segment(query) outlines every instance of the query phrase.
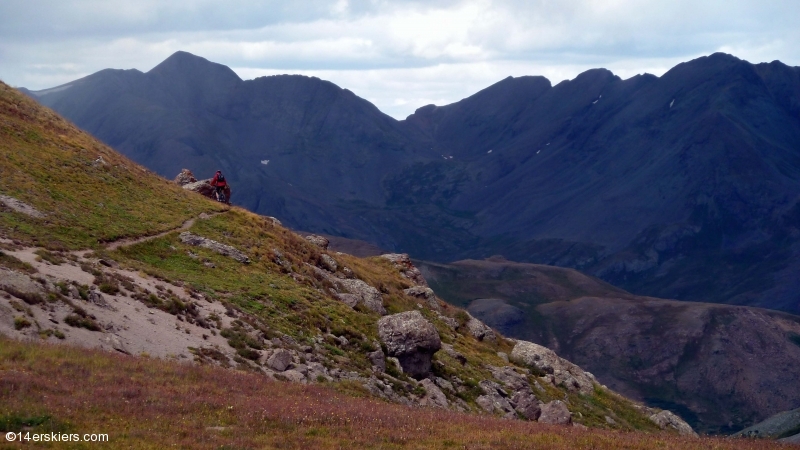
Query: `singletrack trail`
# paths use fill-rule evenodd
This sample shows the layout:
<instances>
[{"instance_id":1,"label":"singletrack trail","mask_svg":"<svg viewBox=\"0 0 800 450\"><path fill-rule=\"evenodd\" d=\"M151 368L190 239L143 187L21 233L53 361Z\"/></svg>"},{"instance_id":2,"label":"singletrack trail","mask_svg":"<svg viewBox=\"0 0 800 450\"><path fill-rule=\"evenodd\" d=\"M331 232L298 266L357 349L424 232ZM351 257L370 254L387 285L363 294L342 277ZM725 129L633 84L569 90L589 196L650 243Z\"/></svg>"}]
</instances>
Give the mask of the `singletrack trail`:
<instances>
[{"instance_id":1,"label":"singletrack trail","mask_svg":"<svg viewBox=\"0 0 800 450\"><path fill-rule=\"evenodd\" d=\"M182 231L187 230L193 226L197 219L198 218L190 218L184 222L181 226L152 235L122 239L111 242L105 245L105 249L111 251L156 239L177 231ZM208 219L220 214L227 212L228 210L214 213L203 213L200 215L205 215L204 219Z\"/></svg>"}]
</instances>

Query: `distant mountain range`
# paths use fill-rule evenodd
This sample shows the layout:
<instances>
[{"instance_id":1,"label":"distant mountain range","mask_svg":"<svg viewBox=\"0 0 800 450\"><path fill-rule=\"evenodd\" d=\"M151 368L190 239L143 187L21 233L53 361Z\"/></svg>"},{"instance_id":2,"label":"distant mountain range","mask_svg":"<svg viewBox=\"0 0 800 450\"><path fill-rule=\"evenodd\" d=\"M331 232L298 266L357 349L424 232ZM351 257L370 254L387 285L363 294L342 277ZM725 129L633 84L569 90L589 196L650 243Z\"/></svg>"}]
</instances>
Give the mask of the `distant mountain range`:
<instances>
[{"instance_id":1,"label":"distant mountain range","mask_svg":"<svg viewBox=\"0 0 800 450\"><path fill-rule=\"evenodd\" d=\"M800 69L777 62L754 65L725 54L715 54L678 65L660 77L646 74L623 80L604 69L591 70L554 86L544 77L507 78L451 106L424 106L403 121L396 121L350 91L316 78L284 75L243 81L227 67L179 51L149 72L105 70L53 89L28 93L131 158L168 177L185 168L207 176L220 167L234 184L234 202L260 213L276 216L294 228L369 241L383 248L408 252L417 258L442 262L501 254L510 260L576 268L640 295L758 306L800 313L800 125Z\"/></svg>"}]
</instances>

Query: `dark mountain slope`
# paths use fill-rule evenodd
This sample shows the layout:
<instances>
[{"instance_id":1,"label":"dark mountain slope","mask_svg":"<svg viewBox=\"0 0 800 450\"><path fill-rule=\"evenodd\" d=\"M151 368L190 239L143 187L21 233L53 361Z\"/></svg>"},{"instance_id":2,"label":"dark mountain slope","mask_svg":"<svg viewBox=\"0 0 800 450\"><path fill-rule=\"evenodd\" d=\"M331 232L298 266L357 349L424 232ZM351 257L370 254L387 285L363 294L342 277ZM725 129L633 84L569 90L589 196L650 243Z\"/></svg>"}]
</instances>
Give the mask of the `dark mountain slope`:
<instances>
[{"instance_id":1,"label":"dark mountain slope","mask_svg":"<svg viewBox=\"0 0 800 450\"><path fill-rule=\"evenodd\" d=\"M476 250L465 249L462 256L484 256L491 252L502 253L510 259L576 267L636 292L666 297L751 304L798 311L798 297L787 293L767 299L758 292L786 282L773 279L774 272L797 271L797 225L792 221L800 190L800 121L792 108L797 108L797 70L777 63L755 66L727 55L717 54L677 66L662 77L642 76L623 81L604 70L590 71L569 82L563 82L541 95L527 95L527 101L509 102L507 129L501 134L475 120L473 110L492 111L492 104L482 107L481 93L444 108L445 114L430 114L433 108L423 109L407 119L410 126L427 116L430 139L467 162L457 168L463 178L475 180L456 194L448 206L475 214L477 224L470 231L490 239ZM471 147L457 140L459 136L478 137ZM486 89L502 92L505 81Z\"/></svg>"},{"instance_id":2,"label":"dark mountain slope","mask_svg":"<svg viewBox=\"0 0 800 450\"><path fill-rule=\"evenodd\" d=\"M507 78L462 101L446 106L427 105L398 123L347 90L314 78L282 75L241 82L228 68L179 52L146 74L135 71L104 71L58 88L32 94L130 157L169 177L185 166L200 174L222 167L236 183L235 201L257 212L278 216L290 226L327 234L366 240L388 249L405 251L423 259L442 261L502 254L514 260L574 267L641 295L753 305L799 312L800 215L800 69L777 63L754 65L728 55L716 54L678 65L663 76L641 75L624 81L605 69L591 70L554 86L542 77Z\"/></svg>"}]
</instances>

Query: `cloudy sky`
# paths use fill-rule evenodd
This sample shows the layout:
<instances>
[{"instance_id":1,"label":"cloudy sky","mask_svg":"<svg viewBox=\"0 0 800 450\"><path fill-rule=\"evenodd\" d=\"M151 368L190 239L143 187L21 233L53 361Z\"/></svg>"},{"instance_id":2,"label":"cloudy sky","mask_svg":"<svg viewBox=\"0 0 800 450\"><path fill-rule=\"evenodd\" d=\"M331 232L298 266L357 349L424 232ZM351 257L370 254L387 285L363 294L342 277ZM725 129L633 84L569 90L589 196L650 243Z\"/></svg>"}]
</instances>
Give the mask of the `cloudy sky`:
<instances>
[{"instance_id":1,"label":"cloudy sky","mask_svg":"<svg viewBox=\"0 0 800 450\"><path fill-rule=\"evenodd\" d=\"M424 104L446 104L459 100L507 76L544 75L553 82L568 79L589 68L604 67L625 78L644 72L660 75L677 63L721 50L752 62L779 61L800 67L800 0L474 0L385 1L381 0L296 1L198 0L0 0L0 79L11 85L39 89L56 86L105 68L149 70L177 50L184 50L231 67L244 79L273 74L300 73L329 80L369 100L389 115L402 119Z\"/></svg>"}]
</instances>

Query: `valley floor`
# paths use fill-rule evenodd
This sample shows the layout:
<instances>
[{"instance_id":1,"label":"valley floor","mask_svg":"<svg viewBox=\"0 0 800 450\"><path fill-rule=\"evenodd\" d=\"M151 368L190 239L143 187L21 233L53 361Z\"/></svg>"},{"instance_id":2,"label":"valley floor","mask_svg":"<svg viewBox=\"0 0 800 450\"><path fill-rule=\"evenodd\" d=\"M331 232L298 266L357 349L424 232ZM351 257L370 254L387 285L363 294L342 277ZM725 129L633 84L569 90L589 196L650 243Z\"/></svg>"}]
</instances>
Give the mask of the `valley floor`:
<instances>
[{"instance_id":1,"label":"valley floor","mask_svg":"<svg viewBox=\"0 0 800 450\"><path fill-rule=\"evenodd\" d=\"M15 341L0 337L0 429L5 432L72 434L102 433L110 436L107 443L69 443L0 442L0 448L163 448L169 446L204 449L233 448L373 448L566 449L581 448L604 449L752 449L785 448L779 444L762 441L682 437L664 433L655 434L620 432L548 425L423 408L414 408L358 397L360 388L343 383L334 386L310 385L273 381L256 374L51 344Z\"/></svg>"}]
</instances>

